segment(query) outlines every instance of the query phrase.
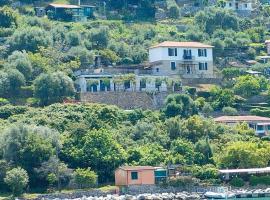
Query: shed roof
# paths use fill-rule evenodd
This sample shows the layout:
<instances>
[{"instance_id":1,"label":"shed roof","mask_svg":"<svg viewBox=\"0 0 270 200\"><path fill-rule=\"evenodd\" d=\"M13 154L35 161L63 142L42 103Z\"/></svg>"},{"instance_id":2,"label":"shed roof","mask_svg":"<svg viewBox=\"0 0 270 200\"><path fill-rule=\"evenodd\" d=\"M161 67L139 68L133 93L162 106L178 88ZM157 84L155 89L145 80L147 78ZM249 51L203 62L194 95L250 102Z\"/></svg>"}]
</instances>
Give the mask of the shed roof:
<instances>
[{"instance_id":1,"label":"shed roof","mask_svg":"<svg viewBox=\"0 0 270 200\"><path fill-rule=\"evenodd\" d=\"M225 169L219 170L219 173L223 174L234 173L270 173L270 167L265 167L267 168L257 168L241 169Z\"/></svg>"},{"instance_id":2,"label":"shed roof","mask_svg":"<svg viewBox=\"0 0 270 200\"><path fill-rule=\"evenodd\" d=\"M151 47L150 48L167 47L178 47L195 48L213 48L214 46L209 45L198 42L181 42L169 41L165 41L163 42L158 44Z\"/></svg>"},{"instance_id":3,"label":"shed roof","mask_svg":"<svg viewBox=\"0 0 270 200\"><path fill-rule=\"evenodd\" d=\"M149 166L123 166L118 168L128 171L144 170L155 170L155 167Z\"/></svg>"},{"instance_id":4,"label":"shed roof","mask_svg":"<svg viewBox=\"0 0 270 200\"><path fill-rule=\"evenodd\" d=\"M216 122L230 123L245 122L270 122L270 118L265 117L255 116L248 115L246 116L224 116L218 117L213 120Z\"/></svg>"},{"instance_id":5,"label":"shed roof","mask_svg":"<svg viewBox=\"0 0 270 200\"><path fill-rule=\"evenodd\" d=\"M76 8L82 8L80 6L76 5L62 4L57 4L53 3L48 5L56 8L65 8L69 9Z\"/></svg>"}]
</instances>

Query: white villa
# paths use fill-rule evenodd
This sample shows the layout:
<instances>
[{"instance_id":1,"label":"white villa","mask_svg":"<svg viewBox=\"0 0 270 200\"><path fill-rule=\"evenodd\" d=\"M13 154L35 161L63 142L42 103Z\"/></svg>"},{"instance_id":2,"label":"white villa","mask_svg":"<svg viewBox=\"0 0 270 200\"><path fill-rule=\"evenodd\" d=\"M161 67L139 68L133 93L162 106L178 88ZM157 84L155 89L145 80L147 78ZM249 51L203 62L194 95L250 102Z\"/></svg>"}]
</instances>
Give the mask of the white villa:
<instances>
[{"instance_id":1,"label":"white villa","mask_svg":"<svg viewBox=\"0 0 270 200\"><path fill-rule=\"evenodd\" d=\"M197 42L178 42L166 41L161 43L154 46L150 47L149 52L149 61L152 68L152 72L154 75L179 76L182 78L214 78L213 52L213 46Z\"/></svg>"},{"instance_id":2,"label":"white villa","mask_svg":"<svg viewBox=\"0 0 270 200\"><path fill-rule=\"evenodd\" d=\"M234 10L235 11L248 11L250 12L254 10L257 0L227 0L225 6L225 8Z\"/></svg>"}]
</instances>

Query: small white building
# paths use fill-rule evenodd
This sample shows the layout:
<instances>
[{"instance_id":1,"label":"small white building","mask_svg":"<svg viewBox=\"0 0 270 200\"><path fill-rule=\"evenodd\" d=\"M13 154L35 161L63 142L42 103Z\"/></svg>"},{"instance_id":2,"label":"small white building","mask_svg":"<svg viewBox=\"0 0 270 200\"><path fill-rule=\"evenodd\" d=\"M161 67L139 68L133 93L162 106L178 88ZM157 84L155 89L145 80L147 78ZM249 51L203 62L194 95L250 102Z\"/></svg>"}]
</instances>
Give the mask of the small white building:
<instances>
[{"instance_id":1,"label":"small white building","mask_svg":"<svg viewBox=\"0 0 270 200\"><path fill-rule=\"evenodd\" d=\"M255 0L228 0L227 2L226 0L225 8L230 9L236 11L253 11L255 7L257 1Z\"/></svg>"},{"instance_id":2,"label":"small white building","mask_svg":"<svg viewBox=\"0 0 270 200\"><path fill-rule=\"evenodd\" d=\"M214 78L213 50L213 46L197 42L178 42L166 41L161 43L154 46L150 47L149 52L149 61L152 68L152 73L155 75L160 75L171 76L175 75L179 77L186 78Z\"/></svg>"}]
</instances>

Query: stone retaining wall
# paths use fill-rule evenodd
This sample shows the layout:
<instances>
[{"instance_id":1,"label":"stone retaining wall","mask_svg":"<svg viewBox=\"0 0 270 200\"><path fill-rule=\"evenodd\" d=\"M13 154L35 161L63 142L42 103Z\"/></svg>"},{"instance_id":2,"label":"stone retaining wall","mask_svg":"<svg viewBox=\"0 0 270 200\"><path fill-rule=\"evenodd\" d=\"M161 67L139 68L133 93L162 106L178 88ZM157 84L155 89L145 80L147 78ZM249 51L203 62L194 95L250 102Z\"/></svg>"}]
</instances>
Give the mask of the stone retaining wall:
<instances>
[{"instance_id":1,"label":"stone retaining wall","mask_svg":"<svg viewBox=\"0 0 270 200\"><path fill-rule=\"evenodd\" d=\"M111 195L118 193L118 191L114 190L109 191L105 192L97 189L92 189L94 190L84 191L76 191L72 193L60 193L44 194L40 195L36 198L33 200L44 200L61 199L74 199L81 198L85 196L88 197L92 196L93 197L100 197L104 196Z\"/></svg>"},{"instance_id":2,"label":"stone retaining wall","mask_svg":"<svg viewBox=\"0 0 270 200\"><path fill-rule=\"evenodd\" d=\"M103 104L116 105L124 109L134 109L138 108L145 109L161 109L164 104L164 102L169 93L167 92L158 92L154 93L140 92L132 92L126 91L128 92L120 91L109 91L111 92L81 93L80 98L81 102L86 103L99 103Z\"/></svg>"}]
</instances>

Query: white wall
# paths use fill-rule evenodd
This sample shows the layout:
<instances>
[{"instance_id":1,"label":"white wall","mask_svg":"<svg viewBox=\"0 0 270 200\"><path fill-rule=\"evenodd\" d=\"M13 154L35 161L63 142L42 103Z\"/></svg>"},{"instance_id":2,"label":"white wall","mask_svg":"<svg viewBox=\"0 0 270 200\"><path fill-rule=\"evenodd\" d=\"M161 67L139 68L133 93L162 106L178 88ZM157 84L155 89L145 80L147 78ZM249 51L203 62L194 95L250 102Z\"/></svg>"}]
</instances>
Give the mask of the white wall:
<instances>
[{"instance_id":1,"label":"white wall","mask_svg":"<svg viewBox=\"0 0 270 200\"><path fill-rule=\"evenodd\" d=\"M252 11L252 9L253 11L252 2L241 2L233 0L229 1L227 1L225 7L225 8L235 10L240 10L244 11L244 10L248 11ZM238 3L238 9L236 9L236 3ZM247 7L245 5L246 3ZM231 2L231 7L230 5Z\"/></svg>"},{"instance_id":2,"label":"white wall","mask_svg":"<svg viewBox=\"0 0 270 200\"><path fill-rule=\"evenodd\" d=\"M212 48L200 48L203 49L207 49L207 57L199 57L198 54L198 48L177 48L177 56L169 56L168 53L168 48L170 47L161 47L157 48L151 49L149 51L149 60L150 62L163 61L176 61L183 60L184 49L190 49L194 58L194 61L213 61L213 52Z\"/></svg>"}]
</instances>

